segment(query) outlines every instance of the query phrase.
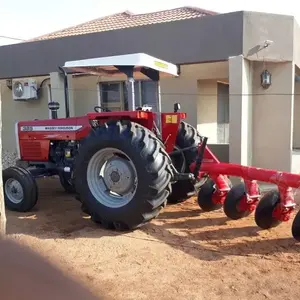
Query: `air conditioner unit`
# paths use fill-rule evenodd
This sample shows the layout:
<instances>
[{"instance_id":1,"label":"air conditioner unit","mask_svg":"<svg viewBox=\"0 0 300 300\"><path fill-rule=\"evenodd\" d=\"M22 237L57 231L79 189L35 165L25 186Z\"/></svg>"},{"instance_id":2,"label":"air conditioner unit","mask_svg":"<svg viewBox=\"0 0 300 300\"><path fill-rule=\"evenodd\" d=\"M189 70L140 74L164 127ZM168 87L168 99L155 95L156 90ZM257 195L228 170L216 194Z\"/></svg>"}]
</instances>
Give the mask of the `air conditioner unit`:
<instances>
[{"instance_id":1,"label":"air conditioner unit","mask_svg":"<svg viewBox=\"0 0 300 300\"><path fill-rule=\"evenodd\" d=\"M37 90L37 84L36 80L29 78L25 79L14 79L12 82L12 87L13 99L16 101L21 101L34 100L38 99Z\"/></svg>"}]
</instances>

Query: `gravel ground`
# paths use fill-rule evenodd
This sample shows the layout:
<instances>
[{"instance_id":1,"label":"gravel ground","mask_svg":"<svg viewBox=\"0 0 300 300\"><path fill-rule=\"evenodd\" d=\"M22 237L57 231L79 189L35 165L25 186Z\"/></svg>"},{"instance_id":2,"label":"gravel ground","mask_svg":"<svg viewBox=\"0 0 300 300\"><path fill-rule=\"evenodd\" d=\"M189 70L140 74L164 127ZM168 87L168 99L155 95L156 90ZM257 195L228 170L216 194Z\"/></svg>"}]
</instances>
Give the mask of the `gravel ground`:
<instances>
[{"instance_id":1,"label":"gravel ground","mask_svg":"<svg viewBox=\"0 0 300 300\"><path fill-rule=\"evenodd\" d=\"M10 152L6 150L3 150L2 153L2 168L5 169L16 164L17 157L17 153L15 152Z\"/></svg>"},{"instance_id":2,"label":"gravel ground","mask_svg":"<svg viewBox=\"0 0 300 300\"><path fill-rule=\"evenodd\" d=\"M7 211L8 223L7 229L9 236L34 249L67 272L76 277L98 295L106 294L115 300L144 299L171 300L175 299L190 300L221 300L300 299L300 247L291 236L291 220L269 231L260 231L255 224L253 215L239 221L229 221L221 210L203 214L196 204L196 199L192 198L184 203L175 205L169 205L159 217L139 230L121 233L105 230L95 224L80 211L80 203L65 193L55 179L39 179L40 199L33 212L21 214Z\"/></svg>"}]
</instances>

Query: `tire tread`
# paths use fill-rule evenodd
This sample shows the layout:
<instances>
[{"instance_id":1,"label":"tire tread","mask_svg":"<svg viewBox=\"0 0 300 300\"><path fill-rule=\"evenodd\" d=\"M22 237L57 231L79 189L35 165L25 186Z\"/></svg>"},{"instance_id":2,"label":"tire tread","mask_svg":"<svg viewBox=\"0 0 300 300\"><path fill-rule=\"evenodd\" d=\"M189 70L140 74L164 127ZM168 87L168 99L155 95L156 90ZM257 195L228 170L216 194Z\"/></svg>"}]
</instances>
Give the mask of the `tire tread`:
<instances>
[{"instance_id":1,"label":"tire tread","mask_svg":"<svg viewBox=\"0 0 300 300\"><path fill-rule=\"evenodd\" d=\"M79 193L80 200L85 203L93 220L98 223L102 223L105 227L112 228L119 230L130 230L138 228L156 217L164 206L167 199L172 190L171 184L172 172L170 165L171 161L168 155L156 136L151 131L139 124L125 120L119 120L115 121L109 121L94 130L93 134L89 135L79 149L78 156L76 160L74 174L76 189ZM144 164L144 170L147 176L150 180L145 191L141 197L146 200L141 200L142 204L136 209L128 214L132 217L120 217L120 220L107 220L101 211L90 206L91 200L86 201L84 193L81 187L83 181L80 166L84 160L86 163L89 158L88 155L93 147L97 146L98 141L113 139L114 141L126 143L134 148L133 155L139 154ZM137 179L142 181L142 178Z\"/></svg>"}]
</instances>

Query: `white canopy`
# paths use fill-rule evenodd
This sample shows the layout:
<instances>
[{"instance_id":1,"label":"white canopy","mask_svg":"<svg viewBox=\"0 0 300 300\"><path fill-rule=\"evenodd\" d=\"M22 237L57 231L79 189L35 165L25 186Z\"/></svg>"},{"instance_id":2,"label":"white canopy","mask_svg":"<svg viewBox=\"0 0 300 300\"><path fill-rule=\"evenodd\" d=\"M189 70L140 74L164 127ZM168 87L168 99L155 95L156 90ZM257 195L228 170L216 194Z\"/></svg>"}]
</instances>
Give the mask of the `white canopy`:
<instances>
[{"instance_id":1,"label":"white canopy","mask_svg":"<svg viewBox=\"0 0 300 300\"><path fill-rule=\"evenodd\" d=\"M171 77L178 76L178 67L174 64L165 61L151 56L147 54L143 53L138 53L134 54L128 54L124 55L94 58L73 61L69 61L65 63L64 68L68 69L77 73L84 73L107 77L121 77L126 76L114 66L134 66L134 78L140 79L146 77L141 71L141 67L149 68L154 70L159 71L161 78L166 77Z\"/></svg>"}]
</instances>

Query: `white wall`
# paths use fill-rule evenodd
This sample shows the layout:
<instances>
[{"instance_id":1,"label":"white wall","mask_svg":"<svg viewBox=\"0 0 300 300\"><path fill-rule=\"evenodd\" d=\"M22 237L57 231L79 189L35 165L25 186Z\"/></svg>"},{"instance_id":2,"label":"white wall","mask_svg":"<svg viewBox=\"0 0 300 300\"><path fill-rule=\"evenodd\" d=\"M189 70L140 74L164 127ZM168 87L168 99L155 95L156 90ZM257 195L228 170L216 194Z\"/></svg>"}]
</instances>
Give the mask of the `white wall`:
<instances>
[{"instance_id":1,"label":"white wall","mask_svg":"<svg viewBox=\"0 0 300 300\"><path fill-rule=\"evenodd\" d=\"M181 73L178 78L162 79L160 83L161 87L162 111L173 111L174 103L181 102L182 111L187 113L187 117L186 121L196 127L200 130L205 132L204 134L208 134L211 138L210 142L215 142L215 137L217 133L217 113L216 109L217 101L217 89L210 91L212 95L208 96L207 93L213 82L216 87L216 79L224 79L228 78L228 62L220 62L216 63L211 63L192 65L187 65L181 66ZM93 107L98 104L97 83L100 79L95 76L89 76L87 77L78 77L73 79L75 115L81 115L93 110ZM207 118L206 114L207 110L211 114L210 123L205 122ZM206 86L203 82L198 85L198 80L208 80ZM101 81L108 81L108 78L101 78ZM117 81L119 79L113 79Z\"/></svg>"},{"instance_id":2,"label":"white wall","mask_svg":"<svg viewBox=\"0 0 300 300\"><path fill-rule=\"evenodd\" d=\"M218 106L217 97L217 80L198 80L198 88L199 94L197 98L197 130L204 135L208 137L209 143L217 143L217 135L218 131L217 122L217 104Z\"/></svg>"},{"instance_id":3,"label":"white wall","mask_svg":"<svg viewBox=\"0 0 300 300\"><path fill-rule=\"evenodd\" d=\"M294 105L294 121L293 140L293 147L296 148L300 149L300 82L295 82L295 86Z\"/></svg>"},{"instance_id":4,"label":"white wall","mask_svg":"<svg viewBox=\"0 0 300 300\"><path fill-rule=\"evenodd\" d=\"M181 74L179 78L165 79L161 80L162 106L163 111L173 111L173 104L180 101L182 107L182 111L187 113L187 117L186 121L199 129L204 135L209 136L209 143L214 143L217 130L217 113L216 109L217 101L217 93L215 89L211 91L212 95L206 96L212 85L216 87L216 80L222 78L228 78L228 62L212 63L181 66ZM15 151L15 145L14 126L15 122L20 120L45 119L49 118L48 101L48 91L46 85L51 82L47 80L43 86L40 99L35 101L25 102L17 102L12 100L12 91L6 87L6 81L2 79L1 84L2 105L3 139L3 150ZM90 76L86 77L75 77L69 81L69 86L71 98L71 115L79 116L93 111L94 106L98 104L98 96L97 83L100 79L95 76ZM56 73L52 73L52 99L61 103L60 114L64 118L64 94L62 78ZM50 75L46 77L37 77L38 85L46 78L50 78ZM101 81L109 81L109 78L101 78ZM202 80L208 80L206 85ZM209 116L210 121L206 122Z\"/></svg>"},{"instance_id":5,"label":"white wall","mask_svg":"<svg viewBox=\"0 0 300 300\"><path fill-rule=\"evenodd\" d=\"M73 82L74 92L73 91L74 99L75 116L83 115L89 112L93 111L94 106L98 105L97 79L97 77L95 76L90 76L86 77L81 77L73 78Z\"/></svg>"},{"instance_id":6,"label":"white wall","mask_svg":"<svg viewBox=\"0 0 300 300\"><path fill-rule=\"evenodd\" d=\"M25 102L21 101L14 101L12 97L12 92L6 85L6 80L0 81L2 105L2 142L3 150L14 152L16 147L15 138L15 122L23 120L32 120L36 118L41 119L48 118L48 94L46 86L50 81L46 81L41 90L41 95L40 99ZM37 77L38 87L42 80L49 77Z\"/></svg>"}]
</instances>

